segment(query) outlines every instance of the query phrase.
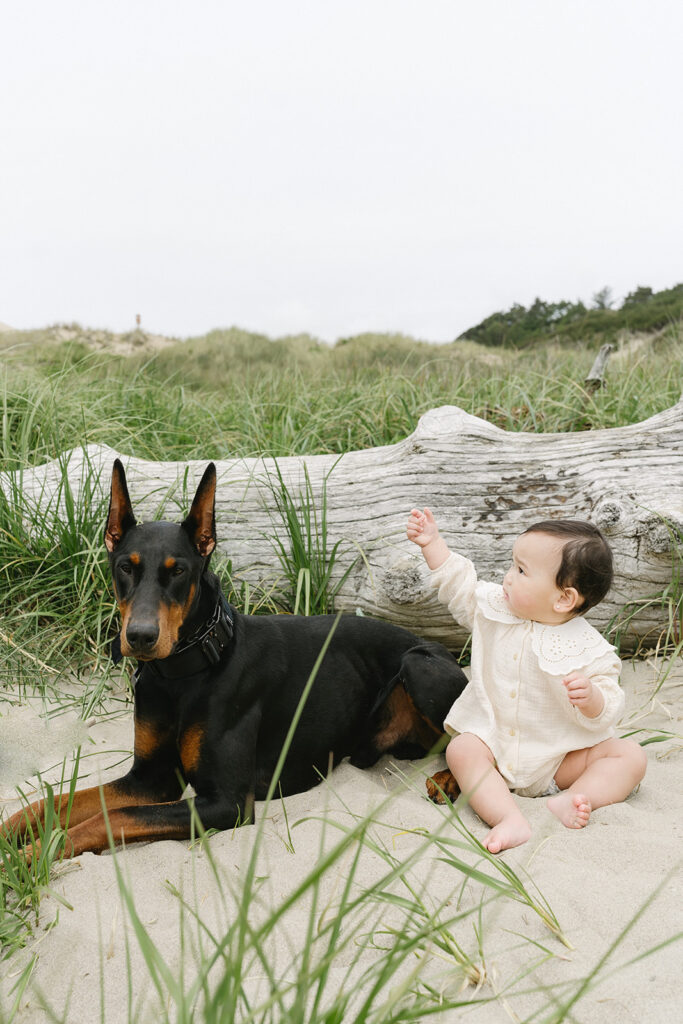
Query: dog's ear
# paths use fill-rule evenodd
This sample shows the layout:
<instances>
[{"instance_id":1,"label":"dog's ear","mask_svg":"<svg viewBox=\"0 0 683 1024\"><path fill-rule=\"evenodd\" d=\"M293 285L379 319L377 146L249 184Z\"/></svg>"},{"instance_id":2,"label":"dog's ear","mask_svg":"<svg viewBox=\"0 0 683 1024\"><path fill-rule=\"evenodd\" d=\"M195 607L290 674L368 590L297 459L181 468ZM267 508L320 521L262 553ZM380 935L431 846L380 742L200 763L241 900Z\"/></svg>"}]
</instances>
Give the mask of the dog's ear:
<instances>
[{"instance_id":1,"label":"dog's ear","mask_svg":"<svg viewBox=\"0 0 683 1024\"><path fill-rule=\"evenodd\" d=\"M201 555L206 557L212 553L216 544L215 509L216 477L215 463L210 463L204 473L196 492L189 514L182 524L183 529L187 531L193 544Z\"/></svg>"},{"instance_id":2,"label":"dog's ear","mask_svg":"<svg viewBox=\"0 0 683 1024\"><path fill-rule=\"evenodd\" d=\"M136 520L133 514L132 507L128 491L124 469L120 459L115 459L113 466L109 509L104 538L105 545L110 554L115 549L127 531L136 525Z\"/></svg>"}]
</instances>

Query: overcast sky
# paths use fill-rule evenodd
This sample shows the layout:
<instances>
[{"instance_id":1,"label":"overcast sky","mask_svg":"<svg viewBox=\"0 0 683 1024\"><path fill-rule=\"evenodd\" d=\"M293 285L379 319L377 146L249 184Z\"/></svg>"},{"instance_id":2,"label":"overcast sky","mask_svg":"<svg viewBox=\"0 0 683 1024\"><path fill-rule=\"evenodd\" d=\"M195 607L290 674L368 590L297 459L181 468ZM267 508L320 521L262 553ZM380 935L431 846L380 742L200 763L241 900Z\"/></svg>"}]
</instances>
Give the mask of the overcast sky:
<instances>
[{"instance_id":1,"label":"overcast sky","mask_svg":"<svg viewBox=\"0 0 683 1024\"><path fill-rule=\"evenodd\" d=\"M681 129L683 6L678 0L411 0L224 0L119 0L115 3L35 0L4 5L0 17L0 321L19 328L71 321L118 330L131 329L139 312L146 330L185 336L232 324L274 335L307 331L327 340L367 330L400 331L434 341L448 341L481 318L516 301L585 299L609 284L617 300L641 283L663 289L683 280L683 133Z\"/></svg>"}]
</instances>

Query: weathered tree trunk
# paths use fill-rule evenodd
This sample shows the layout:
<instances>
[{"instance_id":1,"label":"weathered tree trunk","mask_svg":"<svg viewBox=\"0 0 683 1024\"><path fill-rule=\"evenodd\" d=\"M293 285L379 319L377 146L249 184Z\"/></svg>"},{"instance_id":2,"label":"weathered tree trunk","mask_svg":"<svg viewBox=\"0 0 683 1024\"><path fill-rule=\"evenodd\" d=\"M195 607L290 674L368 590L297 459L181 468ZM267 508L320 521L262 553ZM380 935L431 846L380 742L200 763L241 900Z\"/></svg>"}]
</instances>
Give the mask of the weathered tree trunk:
<instances>
[{"instance_id":1,"label":"weathered tree trunk","mask_svg":"<svg viewBox=\"0 0 683 1024\"><path fill-rule=\"evenodd\" d=\"M465 633L436 601L420 551L405 538L405 523L412 506L430 506L449 545L473 559L481 579L499 581L508 566L513 539L532 522L551 517L584 518L595 522L608 536L615 555L616 579L609 597L588 616L602 630L626 603L648 598L671 584L673 552L683 530L683 399L676 406L641 423L625 427L566 434L511 433L449 405L424 414L414 433L396 445L345 454L278 458L277 467L292 495L305 490L304 466L316 498L321 496L325 478L329 547L341 539L335 570L337 580L356 561L338 596L337 605L384 618L456 647L465 640ZM236 459L217 462L219 481L217 503L219 550L232 560L234 573L252 582L275 581L281 573L271 538L284 532L275 515L272 487L277 484L276 462L271 459ZM186 509L206 461L154 463L122 456L135 509L149 517L163 507L165 518L176 518L179 508ZM100 488L107 490L113 451L98 445L69 453L69 478L75 490L83 478L101 473ZM61 474L56 462L23 473L20 486L37 497L56 494ZM655 641L665 617L660 607L645 604L631 622L625 649L650 634Z\"/></svg>"}]
</instances>

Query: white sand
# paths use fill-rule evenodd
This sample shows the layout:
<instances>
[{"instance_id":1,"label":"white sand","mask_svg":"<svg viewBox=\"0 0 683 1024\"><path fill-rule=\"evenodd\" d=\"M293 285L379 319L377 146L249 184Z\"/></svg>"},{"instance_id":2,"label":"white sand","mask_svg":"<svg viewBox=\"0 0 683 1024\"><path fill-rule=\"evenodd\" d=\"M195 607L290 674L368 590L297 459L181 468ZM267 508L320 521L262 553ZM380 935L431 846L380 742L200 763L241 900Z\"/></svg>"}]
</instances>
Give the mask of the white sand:
<instances>
[{"instance_id":1,"label":"white sand","mask_svg":"<svg viewBox=\"0 0 683 1024\"><path fill-rule=\"evenodd\" d=\"M478 956L474 925L480 926L488 978L477 993L470 987L462 995L473 1000L503 993L495 1002L448 1011L430 1020L470 1020L486 1024L522 1019L550 1000L537 990L583 978L596 969L614 941L643 904L680 861L683 824L683 665L678 665L653 701L656 665L627 662L623 677L629 710L623 727L667 731L675 738L648 746L649 770L640 790L625 803L598 810L583 831L568 831L547 812L543 800L519 800L534 829L531 842L503 856L523 877L525 868L551 906L574 949L566 949L529 909L508 899L486 903L481 916L468 916L451 927L452 934L471 956ZM71 1024L99 1022L102 998L106 1023L160 1021L157 997L121 899L112 855L86 854L55 869L52 889L69 907L46 895L34 939L3 966L0 988L5 1013L13 1001L9 992L24 964L37 953L32 980L21 1001L16 1020L36 1024L50 1019L40 1007L40 992L51 1007ZM389 758L367 773L342 764L328 785L288 799L271 805L257 867L261 907L254 907L253 920L263 920L268 906L278 905L340 835L329 822L350 823L348 810L363 815L393 792L393 801L377 814L386 827L376 826L371 833L402 861L425 841L411 830L422 828L458 839L450 812L434 807L423 795L423 777L445 764L440 757L414 765L402 762L399 769L418 773L415 792L396 776ZM250 827L212 837L210 847L222 882L218 886L205 851L172 841L135 845L116 856L133 894L138 916L177 982L184 969L186 989L191 984L196 928L188 914L184 931L180 926L179 900L167 883L179 889L216 936L224 935L237 914L230 892L245 874L256 831ZM679 1019L681 945L670 945L614 974L612 970L674 935L681 925L680 871L638 919L598 975L601 983L589 988L575 1007L573 1019L588 1024L644 1024ZM424 852L409 874L414 886L434 902L452 895L449 912L477 907L488 891L442 862L433 847ZM265 946L271 967L280 978L305 941L309 906L294 906ZM131 748L132 724L130 715L95 725L89 733L103 765L121 762L120 748ZM314 920L323 926L340 897L357 848L353 845L323 881ZM463 980L452 959L435 949L422 966L423 977L451 996ZM378 954L366 953L359 968L346 973L359 946L352 942L339 951L329 975L330 993L356 987L360 971ZM360 931L375 930L376 941L391 945L394 940L380 933L387 925L401 928L401 910L382 903ZM354 881L366 885L386 872L388 865L368 849L363 853ZM248 965L250 996L265 999L270 991L264 967ZM466 807L461 817L480 839L488 829ZM538 942L552 955L514 985L518 972L543 958ZM404 974L420 965L411 955L403 967ZM104 770L104 778L121 774L121 764ZM133 1010L129 1009L128 976L132 979ZM470 864L478 861L472 853L457 851ZM81 763L92 773L93 757ZM175 1019L172 1004L165 1000L171 1020ZM409 895L399 883L394 891Z\"/></svg>"}]
</instances>

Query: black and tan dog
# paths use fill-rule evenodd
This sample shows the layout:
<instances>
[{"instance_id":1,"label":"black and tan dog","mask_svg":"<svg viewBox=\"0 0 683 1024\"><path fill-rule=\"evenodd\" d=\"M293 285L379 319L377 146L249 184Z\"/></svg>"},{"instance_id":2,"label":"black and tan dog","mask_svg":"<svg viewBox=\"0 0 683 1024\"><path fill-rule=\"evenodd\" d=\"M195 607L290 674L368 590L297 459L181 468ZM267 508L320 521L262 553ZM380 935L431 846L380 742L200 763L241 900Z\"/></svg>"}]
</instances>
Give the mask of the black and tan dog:
<instances>
[{"instance_id":1,"label":"black and tan dog","mask_svg":"<svg viewBox=\"0 0 683 1024\"><path fill-rule=\"evenodd\" d=\"M114 840L134 841L191 836L191 805L181 797L186 782L194 787L196 812L205 828L227 829L244 820L248 796L265 796L301 695L335 620L333 616L246 616L228 605L208 564L216 543L214 506L217 475L213 463L207 467L186 520L179 524L164 522L136 523L121 462L114 463L109 511L105 534L115 593L122 620L120 651L136 660L134 762L122 779L75 793L65 845L66 856L105 849L109 843L100 799L105 801ZM452 655L439 644L423 641L399 627L353 615L340 617L321 663L290 746L279 781L283 796L309 788L346 755L359 767L369 767L386 751L401 757L417 757L429 750L441 736L443 718L467 681ZM41 801L11 818L6 827L23 831L32 817L42 818L45 809ZM56 797L56 810L64 825L67 801Z\"/></svg>"}]
</instances>

